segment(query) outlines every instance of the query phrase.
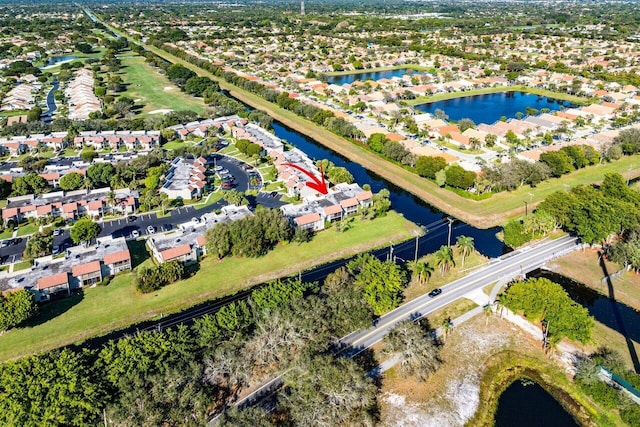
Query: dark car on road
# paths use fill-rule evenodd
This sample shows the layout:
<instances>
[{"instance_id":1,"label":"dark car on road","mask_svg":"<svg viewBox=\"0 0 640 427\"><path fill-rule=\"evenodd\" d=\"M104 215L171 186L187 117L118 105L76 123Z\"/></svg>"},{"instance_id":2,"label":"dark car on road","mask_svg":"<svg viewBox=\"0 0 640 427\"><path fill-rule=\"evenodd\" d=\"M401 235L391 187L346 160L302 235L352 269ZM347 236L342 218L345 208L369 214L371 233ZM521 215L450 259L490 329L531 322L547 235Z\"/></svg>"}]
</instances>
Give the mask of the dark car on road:
<instances>
[{"instance_id":1,"label":"dark car on road","mask_svg":"<svg viewBox=\"0 0 640 427\"><path fill-rule=\"evenodd\" d=\"M431 298L433 298L441 294L442 293L442 289L440 288L436 288L428 293L428 296Z\"/></svg>"},{"instance_id":2,"label":"dark car on road","mask_svg":"<svg viewBox=\"0 0 640 427\"><path fill-rule=\"evenodd\" d=\"M134 215L132 215L127 217L127 222L135 222L137 219L138 218Z\"/></svg>"}]
</instances>

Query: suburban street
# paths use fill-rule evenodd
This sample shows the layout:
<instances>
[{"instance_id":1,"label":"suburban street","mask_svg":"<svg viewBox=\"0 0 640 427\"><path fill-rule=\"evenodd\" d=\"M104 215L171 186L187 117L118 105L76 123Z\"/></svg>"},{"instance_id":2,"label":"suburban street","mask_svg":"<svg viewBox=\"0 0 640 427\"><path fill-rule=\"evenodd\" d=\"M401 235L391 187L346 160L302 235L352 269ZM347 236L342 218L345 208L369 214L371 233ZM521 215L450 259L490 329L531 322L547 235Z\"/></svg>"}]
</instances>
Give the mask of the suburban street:
<instances>
[{"instance_id":1,"label":"suburban street","mask_svg":"<svg viewBox=\"0 0 640 427\"><path fill-rule=\"evenodd\" d=\"M387 333L399 322L406 320L418 320L459 299L471 292L485 287L500 280L509 280L537 269L541 267L548 261L577 250L581 247L576 237L565 236L555 240L547 240L530 247L525 247L491 260L484 266L470 273L466 276L450 283L442 287L442 294L433 298L425 294L403 305L379 318L371 328L355 332L346 336L340 340L341 349L337 353L344 357L352 358L382 340ZM283 384L283 379L279 376L264 384L253 392L236 402L235 406L243 408L262 402L275 393ZM211 420L210 425L216 421L217 417Z\"/></svg>"}]
</instances>

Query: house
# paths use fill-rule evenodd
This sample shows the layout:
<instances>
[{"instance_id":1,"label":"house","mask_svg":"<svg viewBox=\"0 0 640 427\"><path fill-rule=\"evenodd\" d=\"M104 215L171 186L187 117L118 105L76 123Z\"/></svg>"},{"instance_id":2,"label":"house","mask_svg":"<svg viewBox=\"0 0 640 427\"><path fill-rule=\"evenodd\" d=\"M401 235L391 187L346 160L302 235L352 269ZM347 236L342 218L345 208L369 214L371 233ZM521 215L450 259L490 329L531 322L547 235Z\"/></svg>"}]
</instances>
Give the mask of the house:
<instances>
[{"instance_id":1,"label":"house","mask_svg":"<svg viewBox=\"0 0 640 427\"><path fill-rule=\"evenodd\" d=\"M310 229L314 231L319 231L324 229L324 222L322 218L318 212L311 213L294 218L295 223L297 228L304 229Z\"/></svg>"},{"instance_id":2,"label":"house","mask_svg":"<svg viewBox=\"0 0 640 427\"><path fill-rule=\"evenodd\" d=\"M49 276L43 277L37 280L36 288L37 292L36 299L39 301L48 300L53 295L61 293L66 291L70 295L70 289L68 277L68 272L62 272Z\"/></svg>"},{"instance_id":3,"label":"house","mask_svg":"<svg viewBox=\"0 0 640 427\"><path fill-rule=\"evenodd\" d=\"M190 244L186 243L175 247L166 249L158 253L158 257L157 258L158 262L162 263L175 260L182 262L190 262L197 261L197 257L194 256L194 252Z\"/></svg>"},{"instance_id":4,"label":"house","mask_svg":"<svg viewBox=\"0 0 640 427\"><path fill-rule=\"evenodd\" d=\"M131 257L128 249L112 253L105 256L103 261L108 274L110 275L114 275L123 271L130 270L132 269Z\"/></svg>"},{"instance_id":5,"label":"house","mask_svg":"<svg viewBox=\"0 0 640 427\"><path fill-rule=\"evenodd\" d=\"M338 204L334 204L327 207L323 208L323 212L325 219L325 221L330 222L337 221L341 220L343 216L343 212L342 207Z\"/></svg>"},{"instance_id":6,"label":"house","mask_svg":"<svg viewBox=\"0 0 640 427\"><path fill-rule=\"evenodd\" d=\"M344 210L344 214L348 216L349 215L356 213L358 209L359 203L356 197L351 198L340 201L340 205L343 209Z\"/></svg>"},{"instance_id":7,"label":"house","mask_svg":"<svg viewBox=\"0 0 640 427\"><path fill-rule=\"evenodd\" d=\"M99 260L92 261L72 267L72 275L74 279L78 281L78 286L80 287L93 285L102 281L103 280L101 266Z\"/></svg>"}]
</instances>

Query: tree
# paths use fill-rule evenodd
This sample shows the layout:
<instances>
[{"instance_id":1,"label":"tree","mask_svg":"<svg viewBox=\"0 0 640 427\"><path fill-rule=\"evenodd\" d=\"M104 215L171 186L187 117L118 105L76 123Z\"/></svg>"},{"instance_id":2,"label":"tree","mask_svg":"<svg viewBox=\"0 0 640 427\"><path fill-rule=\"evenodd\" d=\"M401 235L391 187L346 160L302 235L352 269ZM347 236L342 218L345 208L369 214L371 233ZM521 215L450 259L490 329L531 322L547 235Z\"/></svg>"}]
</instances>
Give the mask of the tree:
<instances>
[{"instance_id":1,"label":"tree","mask_svg":"<svg viewBox=\"0 0 640 427\"><path fill-rule=\"evenodd\" d=\"M468 129L472 129L475 128L476 124L471 119L467 118L463 118L459 120L458 125L460 132L463 132Z\"/></svg>"},{"instance_id":2,"label":"tree","mask_svg":"<svg viewBox=\"0 0 640 427\"><path fill-rule=\"evenodd\" d=\"M0 293L0 335L5 331L20 324L24 321L35 316L38 312L38 308L35 301L34 295L30 292L24 289L18 289L4 294Z\"/></svg>"},{"instance_id":3,"label":"tree","mask_svg":"<svg viewBox=\"0 0 640 427\"><path fill-rule=\"evenodd\" d=\"M354 260L348 263L347 268L354 277L354 284L363 289L363 296L375 314L380 315L385 313L397 307L400 303L402 299L402 291L408 281L405 272L397 264L392 261L381 262L371 254L366 255L361 255Z\"/></svg>"},{"instance_id":4,"label":"tree","mask_svg":"<svg viewBox=\"0 0 640 427\"><path fill-rule=\"evenodd\" d=\"M102 414L102 408L106 393L98 378L95 378L91 362L86 355L64 349L6 362L0 366L0 424L10 426L64 425L75 426L99 425Z\"/></svg>"},{"instance_id":5,"label":"tree","mask_svg":"<svg viewBox=\"0 0 640 427\"><path fill-rule=\"evenodd\" d=\"M455 263L453 250L450 246L442 245L439 250L435 252L436 264L440 269L442 277L450 268L455 267Z\"/></svg>"},{"instance_id":6,"label":"tree","mask_svg":"<svg viewBox=\"0 0 640 427\"><path fill-rule=\"evenodd\" d=\"M115 173L115 169L111 163L97 163L87 168L87 176L90 180L91 184L94 188L110 186L109 185L112 178Z\"/></svg>"},{"instance_id":7,"label":"tree","mask_svg":"<svg viewBox=\"0 0 640 427\"><path fill-rule=\"evenodd\" d=\"M518 281L511 284L500 298L503 305L518 313L523 314L532 321L540 321L545 325L550 343L555 345L565 337L569 339L585 343L589 341L594 323L593 318L588 314L588 310L572 300L560 285L544 278L532 278L525 281Z\"/></svg>"},{"instance_id":8,"label":"tree","mask_svg":"<svg viewBox=\"0 0 640 427\"><path fill-rule=\"evenodd\" d=\"M446 179L446 184L455 187L459 188L466 189L470 187L474 184L476 178L476 174L471 171L467 171L460 166L456 164L454 164L445 169Z\"/></svg>"},{"instance_id":9,"label":"tree","mask_svg":"<svg viewBox=\"0 0 640 427\"><path fill-rule=\"evenodd\" d=\"M410 267L417 279L420 284L428 283L429 280L434 270L434 268L427 262L412 262Z\"/></svg>"},{"instance_id":10,"label":"tree","mask_svg":"<svg viewBox=\"0 0 640 427\"><path fill-rule=\"evenodd\" d=\"M439 353L439 349L435 342L423 328L418 323L408 320L400 322L393 327L383 341L383 351L388 354L400 354L400 370L404 377L417 377L418 380L425 381L433 373L437 370L440 364Z\"/></svg>"},{"instance_id":11,"label":"tree","mask_svg":"<svg viewBox=\"0 0 640 427\"><path fill-rule=\"evenodd\" d=\"M569 156L565 151L551 151L540 154L540 161L546 164L550 167L551 171L553 177L559 177L566 173L570 172L574 169L573 165L572 160Z\"/></svg>"},{"instance_id":12,"label":"tree","mask_svg":"<svg viewBox=\"0 0 640 427\"><path fill-rule=\"evenodd\" d=\"M67 191L71 191L79 189L83 186L85 179L83 175L79 173L75 172L71 172L61 177L59 184L61 189Z\"/></svg>"},{"instance_id":13,"label":"tree","mask_svg":"<svg viewBox=\"0 0 640 427\"><path fill-rule=\"evenodd\" d=\"M191 78L196 76L196 73L189 69L179 64L173 64L166 70L167 78L171 81L181 87Z\"/></svg>"},{"instance_id":14,"label":"tree","mask_svg":"<svg viewBox=\"0 0 640 427\"><path fill-rule=\"evenodd\" d=\"M286 411L295 425L370 425L374 423L373 414L376 408L375 387L362 368L351 359L337 358L330 356L318 356L301 366L293 368L286 376L285 384L288 388L288 392L280 396L278 401L280 406Z\"/></svg>"},{"instance_id":15,"label":"tree","mask_svg":"<svg viewBox=\"0 0 640 427\"><path fill-rule=\"evenodd\" d=\"M415 168L417 173L421 176L431 179L435 179L436 173L441 170L445 169L447 164L445 158L438 156L433 157L431 156L419 156L416 160Z\"/></svg>"},{"instance_id":16,"label":"tree","mask_svg":"<svg viewBox=\"0 0 640 427\"><path fill-rule=\"evenodd\" d=\"M98 236L102 229L98 224L91 220L87 218L82 218L76 222L70 232L70 236L74 244L78 244L82 242L89 242Z\"/></svg>"},{"instance_id":17,"label":"tree","mask_svg":"<svg viewBox=\"0 0 640 427\"><path fill-rule=\"evenodd\" d=\"M24 253L24 257L27 259L33 259L52 254L53 244L53 236L50 228L46 228L41 232L34 233L27 241Z\"/></svg>"},{"instance_id":18,"label":"tree","mask_svg":"<svg viewBox=\"0 0 640 427\"><path fill-rule=\"evenodd\" d=\"M456 248L462 257L461 264L464 269L464 264L465 258L471 254L475 249L474 241L473 237L465 236L458 236L456 242Z\"/></svg>"}]
</instances>

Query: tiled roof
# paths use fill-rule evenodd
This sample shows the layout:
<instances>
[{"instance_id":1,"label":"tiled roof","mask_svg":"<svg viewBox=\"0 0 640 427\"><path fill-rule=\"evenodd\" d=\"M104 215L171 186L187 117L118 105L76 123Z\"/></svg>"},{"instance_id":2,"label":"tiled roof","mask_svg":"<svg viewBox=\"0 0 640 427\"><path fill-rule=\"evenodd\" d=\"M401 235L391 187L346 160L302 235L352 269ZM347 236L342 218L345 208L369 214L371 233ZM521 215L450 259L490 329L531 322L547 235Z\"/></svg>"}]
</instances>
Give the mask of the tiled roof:
<instances>
[{"instance_id":1,"label":"tiled roof","mask_svg":"<svg viewBox=\"0 0 640 427\"><path fill-rule=\"evenodd\" d=\"M75 277L95 272L100 270L100 262L96 260L97 261L93 261L75 266L72 269L72 275Z\"/></svg>"},{"instance_id":2,"label":"tiled roof","mask_svg":"<svg viewBox=\"0 0 640 427\"><path fill-rule=\"evenodd\" d=\"M314 212L309 214L304 215L295 218L295 221L298 226L301 226L313 223L319 221L321 218L319 214Z\"/></svg>"},{"instance_id":3,"label":"tiled roof","mask_svg":"<svg viewBox=\"0 0 640 427\"><path fill-rule=\"evenodd\" d=\"M160 255L163 261L168 261L188 254L191 252L191 248L189 244L185 242L185 244L169 249L160 252Z\"/></svg>"},{"instance_id":4,"label":"tiled roof","mask_svg":"<svg viewBox=\"0 0 640 427\"><path fill-rule=\"evenodd\" d=\"M39 290L53 287L65 284L69 285L68 284L68 276L66 272L62 272L54 275L45 277L38 279L37 284L37 289Z\"/></svg>"},{"instance_id":5,"label":"tiled roof","mask_svg":"<svg viewBox=\"0 0 640 427\"><path fill-rule=\"evenodd\" d=\"M113 264L119 262L120 262L131 259L130 253L129 250L125 250L121 251L109 254L104 257L104 263L107 265Z\"/></svg>"}]
</instances>

